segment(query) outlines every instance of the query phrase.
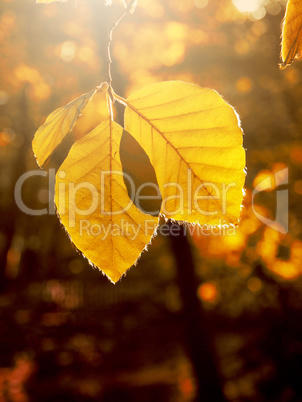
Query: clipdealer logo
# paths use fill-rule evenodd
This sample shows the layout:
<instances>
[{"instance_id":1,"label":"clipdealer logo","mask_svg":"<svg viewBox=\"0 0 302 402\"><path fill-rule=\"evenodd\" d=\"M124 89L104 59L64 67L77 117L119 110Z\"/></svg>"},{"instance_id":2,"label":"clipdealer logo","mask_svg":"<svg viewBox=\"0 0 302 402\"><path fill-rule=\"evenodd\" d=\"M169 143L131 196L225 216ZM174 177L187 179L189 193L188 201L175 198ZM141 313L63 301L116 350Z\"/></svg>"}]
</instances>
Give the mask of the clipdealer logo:
<instances>
[{"instance_id":1,"label":"clipdealer logo","mask_svg":"<svg viewBox=\"0 0 302 402\"><path fill-rule=\"evenodd\" d=\"M56 211L54 200L54 196L55 178L56 174L55 169L49 169L49 172L38 170L32 170L22 175L17 181L15 185L14 194L16 204L23 213L34 216L48 215L55 215ZM88 182L83 182L76 185L73 183L60 183L63 195L59 200L64 204L60 206L60 212L64 213L66 191L68 191L68 197L69 203L68 207L71 225L75 222L76 215L87 216L87 217L99 209L100 214L107 215L112 213L106 211L105 204L105 192L98 190L95 186ZM260 214L255 207L255 198L258 193L288 184L288 167L275 173L274 178L276 183L272 183L271 177L269 176L256 185L252 194L252 208L255 215L258 219L266 225L281 233L288 233L288 189L283 188L276 191L276 215L275 220L271 220ZM220 189L213 183L203 183L203 185L211 188L211 195L206 196L197 194L203 188L198 188L190 198L190 202L194 203L193 208L203 215L227 215L227 193L229 189L236 186L236 183L223 184ZM48 177L48 208L34 209L26 205L22 196L22 190L25 182L34 176ZM140 207L141 201L147 198L161 200L161 195L157 186L153 183L145 183L136 190L133 181L129 175L118 172L113 173L121 175L129 182L131 191L129 204L124 209L112 212L117 215L126 211L132 203ZM83 188L90 193L91 201L89 208L83 209L78 208L75 201L77 192ZM221 201L221 210L213 211L209 212L201 210L197 200L214 199ZM142 195L141 192L144 186L151 186L156 190L157 194L148 196ZM188 194L188 188L185 193L179 183L166 183L167 187L175 186L180 194L177 196L180 200L184 193ZM106 175L113 172L100 172L100 189L104 188L104 182ZM162 199L162 211L165 212L165 204L166 200ZM87 230L87 223L82 223L82 231ZM102 232L109 233L109 229L102 228ZM64 178L65 173L60 171L60 178ZM188 172L188 183L190 183L192 178ZM221 228L226 223L221 221ZM207 234L212 234L205 229ZM148 214L151 211L143 211ZM207 229L210 226L204 225Z\"/></svg>"}]
</instances>

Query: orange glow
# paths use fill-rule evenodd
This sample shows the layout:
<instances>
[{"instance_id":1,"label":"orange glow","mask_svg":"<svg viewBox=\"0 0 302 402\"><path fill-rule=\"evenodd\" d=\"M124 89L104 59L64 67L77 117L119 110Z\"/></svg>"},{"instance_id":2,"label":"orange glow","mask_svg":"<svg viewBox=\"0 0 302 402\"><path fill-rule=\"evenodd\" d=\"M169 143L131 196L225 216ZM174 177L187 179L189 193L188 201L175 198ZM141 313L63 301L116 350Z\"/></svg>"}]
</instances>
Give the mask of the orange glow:
<instances>
[{"instance_id":1,"label":"orange glow","mask_svg":"<svg viewBox=\"0 0 302 402\"><path fill-rule=\"evenodd\" d=\"M34 86L32 92L31 92L35 99L36 98L38 100L45 100L49 98L51 94L51 89L49 85L42 81L35 85Z\"/></svg>"},{"instance_id":2,"label":"orange glow","mask_svg":"<svg viewBox=\"0 0 302 402\"><path fill-rule=\"evenodd\" d=\"M290 151L290 157L293 163L297 164L298 165L302 164L302 147L301 145L297 145L293 147L292 147Z\"/></svg>"},{"instance_id":3,"label":"orange glow","mask_svg":"<svg viewBox=\"0 0 302 402\"><path fill-rule=\"evenodd\" d=\"M301 265L302 268L302 242L297 240L293 242L291 246L291 257L296 263Z\"/></svg>"},{"instance_id":4,"label":"orange glow","mask_svg":"<svg viewBox=\"0 0 302 402\"><path fill-rule=\"evenodd\" d=\"M285 74L287 81L292 84L297 84L300 80L300 71L296 69L292 69L287 71L286 70Z\"/></svg>"},{"instance_id":5,"label":"orange glow","mask_svg":"<svg viewBox=\"0 0 302 402\"><path fill-rule=\"evenodd\" d=\"M273 272L287 280L292 280L297 278L302 273L301 268L301 266L298 266L289 261L276 260L275 262L270 268Z\"/></svg>"},{"instance_id":6,"label":"orange glow","mask_svg":"<svg viewBox=\"0 0 302 402\"><path fill-rule=\"evenodd\" d=\"M255 216L244 220L243 220L240 226L240 231L241 231L246 235L251 235L251 234L256 232L261 224L261 223L259 220L255 219Z\"/></svg>"},{"instance_id":7,"label":"orange glow","mask_svg":"<svg viewBox=\"0 0 302 402\"><path fill-rule=\"evenodd\" d=\"M16 30L16 17L15 13L11 10L7 10L2 13L0 21L1 22L0 37L8 36L12 33L15 28Z\"/></svg>"},{"instance_id":8,"label":"orange glow","mask_svg":"<svg viewBox=\"0 0 302 402\"><path fill-rule=\"evenodd\" d=\"M235 50L239 55L243 55L248 53L250 49L250 45L248 41L242 38L235 42Z\"/></svg>"},{"instance_id":9,"label":"orange glow","mask_svg":"<svg viewBox=\"0 0 302 402\"><path fill-rule=\"evenodd\" d=\"M21 63L16 67L15 72L16 77L21 81L25 81L34 84L40 81L41 77L39 71L23 63Z\"/></svg>"},{"instance_id":10,"label":"orange glow","mask_svg":"<svg viewBox=\"0 0 302 402\"><path fill-rule=\"evenodd\" d=\"M185 378L187 379L182 380L180 384L180 389L182 394L184 395L185 399L185 400L189 400L189 398L191 398L194 392L194 385L191 379L189 378Z\"/></svg>"},{"instance_id":11,"label":"orange glow","mask_svg":"<svg viewBox=\"0 0 302 402\"><path fill-rule=\"evenodd\" d=\"M297 194L302 195L302 180L297 180L294 185L294 189Z\"/></svg>"},{"instance_id":12,"label":"orange glow","mask_svg":"<svg viewBox=\"0 0 302 402\"><path fill-rule=\"evenodd\" d=\"M238 231L235 236L225 236L223 237L223 241L228 249L235 250L241 249L244 247L245 247L246 240L244 234Z\"/></svg>"},{"instance_id":13,"label":"orange glow","mask_svg":"<svg viewBox=\"0 0 302 402\"><path fill-rule=\"evenodd\" d=\"M298 337L302 328L297 318L302 311L302 236L301 213L302 181L302 64L297 61L283 71L278 70L281 24L288 0L139 0L135 12L126 14L113 32L111 47L112 90L125 99L151 84L167 81L180 81L215 90L238 112L241 122L247 169L244 198L239 221L225 230L194 230L188 225L188 239L175 238L159 232L148 245L138 264L114 286L75 248L56 217L50 201L55 175L73 143L82 142L95 127L108 118L106 94L99 90L81 113L68 116L62 126L79 119L42 171L37 166L31 144L35 132L49 114L104 82L109 82L108 51L109 31L131 0L59 0L49 4L34 4L37 0L3 0L0 15L0 155L1 167L0 182L1 200L0 257L4 265L0 298L2 342L0 376L0 402L28 402L33 399L123 401L139 402L144 397L161 401L192 402L217 381L202 353L213 349L211 356L219 369L221 391L229 402L265 400L273 385L279 383L273 391L276 400L292 400L301 392L295 367L301 351ZM241 129L232 130L217 113L213 131L208 124L208 116L216 116L210 97L207 111L180 117L176 112L178 99L165 106L166 99L163 91L159 100L159 114L146 99L141 113L150 112L151 125L137 117L125 117L125 107L116 101L113 105L114 119L122 126L140 119L140 141L150 158L143 152L136 158L143 177L145 165L160 166L153 175L161 185L172 178L158 173L166 155L168 169L174 164L174 144L156 145L174 136L181 139L179 155L189 163L181 162L180 180L192 164L192 187L196 184L195 172L203 180L223 185L235 170L235 149L241 146ZM93 247L102 258L110 253L103 238L113 236L112 245L117 248L112 214L111 224L103 226L101 235L89 235L85 248ZM41 216L31 216L19 209L17 203L16 180L26 172L34 172L19 189L25 206L51 212ZM112 148L112 138L95 141L97 151L92 150L97 167ZM270 220L285 223L285 190L288 190L289 233L283 234L267 226ZM194 264L195 288L190 290L189 266L182 240L188 241ZM117 205L125 191L113 201L113 186L106 183L99 202ZM233 211L231 186L218 200L226 215ZM204 147L192 151L192 140L200 137L212 140L211 158ZM82 158L66 170L68 174L81 167L86 183L86 146ZM82 194L81 185L65 182L59 187L68 194ZM200 317L187 310L186 290L200 308ZM275 183L276 173L287 168L290 175L288 185ZM114 170L125 143L118 146L108 159ZM201 104L181 91L175 92L198 110ZM140 211L129 212L130 226L126 221L125 230L131 230ZM103 185L103 170L95 173L98 185ZM118 264L113 251L111 261L98 265L106 269L111 262ZM170 121L180 118L174 132L169 130ZM178 239L181 258L176 258L174 242ZM215 165L220 156L219 177L214 176ZM124 246L118 258L125 259L129 249ZM188 119L193 126L187 132L182 125ZM92 205L94 191L86 197L84 189L83 196ZM210 345L203 335L208 323ZM170 113L169 124L162 117L167 109ZM215 213L211 208L202 208L204 215ZM271 180L271 187L267 189L263 180ZM201 131L194 129L200 122L204 123ZM137 135L138 129L129 130L131 136ZM50 129L47 138L54 138L54 131ZM224 147L216 144L221 135ZM123 171L129 170L123 157ZM82 235L87 232L84 217ZM252 192L257 185L262 194ZM237 136L229 142L228 133ZM186 190L183 201L190 201ZM91 245L97 237L98 247ZM181 273L187 277L180 283ZM226 229L226 219L220 223ZM241 189L234 201L241 197Z\"/></svg>"},{"instance_id":14,"label":"orange glow","mask_svg":"<svg viewBox=\"0 0 302 402\"><path fill-rule=\"evenodd\" d=\"M263 240L257 244L257 252L265 263L270 271L286 280L294 280L302 274L302 242L298 240L291 242L291 238L287 234L285 237L273 229L268 228L264 231ZM277 257L279 247L281 240L284 247L291 243L290 252L290 256L288 260L284 260Z\"/></svg>"},{"instance_id":15,"label":"orange glow","mask_svg":"<svg viewBox=\"0 0 302 402\"><path fill-rule=\"evenodd\" d=\"M258 243L256 248L257 252L267 264L271 264L274 260L277 253L279 240L279 236L278 232L268 228L264 231L263 240Z\"/></svg>"},{"instance_id":16,"label":"orange glow","mask_svg":"<svg viewBox=\"0 0 302 402\"><path fill-rule=\"evenodd\" d=\"M169 40L177 41L179 40L183 40L187 37L188 33L188 25L184 24L172 21L174 22L170 22L165 25L165 34Z\"/></svg>"},{"instance_id":17,"label":"orange glow","mask_svg":"<svg viewBox=\"0 0 302 402\"><path fill-rule=\"evenodd\" d=\"M49 326L60 326L64 324L67 320L68 319L68 315L67 313L59 312L57 313L44 313L41 317L41 321L42 325Z\"/></svg>"},{"instance_id":18,"label":"orange glow","mask_svg":"<svg viewBox=\"0 0 302 402\"><path fill-rule=\"evenodd\" d=\"M171 44L164 55L163 60L164 65L169 66L179 63L183 60L185 53L185 48L184 44L180 42L176 42L176 43Z\"/></svg>"},{"instance_id":19,"label":"orange glow","mask_svg":"<svg viewBox=\"0 0 302 402\"><path fill-rule=\"evenodd\" d=\"M19 402L27 402L29 399L25 387L26 382L28 381L33 374L35 370L35 364L25 353L16 357L16 361L14 366L10 368L0 369L0 398L1 402L4 402L8 400Z\"/></svg>"},{"instance_id":20,"label":"orange glow","mask_svg":"<svg viewBox=\"0 0 302 402\"><path fill-rule=\"evenodd\" d=\"M275 180L275 176L274 175L271 171L267 170L263 170L258 173L253 182L253 185L255 189L257 186L258 191L270 191L276 188ZM268 181L270 183L270 187L268 190L267 185Z\"/></svg>"},{"instance_id":21,"label":"orange glow","mask_svg":"<svg viewBox=\"0 0 302 402\"><path fill-rule=\"evenodd\" d=\"M251 91L252 87L252 82L250 78L246 77L241 77L236 83L236 87L239 92L241 92L246 93Z\"/></svg>"},{"instance_id":22,"label":"orange glow","mask_svg":"<svg viewBox=\"0 0 302 402\"><path fill-rule=\"evenodd\" d=\"M273 173L279 172L279 174L281 174L280 171L281 171L287 168L288 167L285 163L281 162L277 162L275 163L274 163L271 169ZM280 177L279 180L283 181L283 177ZM286 176L286 172L283 172L283 176Z\"/></svg>"},{"instance_id":23,"label":"orange glow","mask_svg":"<svg viewBox=\"0 0 302 402\"><path fill-rule=\"evenodd\" d=\"M19 265L21 257L21 251L15 248L10 248L7 253L6 267L5 272L6 276L11 279L15 279L17 276L19 272Z\"/></svg>"},{"instance_id":24,"label":"orange glow","mask_svg":"<svg viewBox=\"0 0 302 402\"><path fill-rule=\"evenodd\" d=\"M4 147L5 146L11 142L11 138L8 133L4 131L5 132L0 132L0 147Z\"/></svg>"},{"instance_id":25,"label":"orange glow","mask_svg":"<svg viewBox=\"0 0 302 402\"><path fill-rule=\"evenodd\" d=\"M205 284L201 284L198 289L198 297L204 301L211 302L211 303L215 302L218 296L218 292L215 284L211 283L203 283Z\"/></svg>"},{"instance_id":26,"label":"orange glow","mask_svg":"<svg viewBox=\"0 0 302 402\"><path fill-rule=\"evenodd\" d=\"M0 89L0 105L3 105L7 103L8 99L8 95L5 91L1 91Z\"/></svg>"},{"instance_id":27,"label":"orange glow","mask_svg":"<svg viewBox=\"0 0 302 402\"><path fill-rule=\"evenodd\" d=\"M254 277L249 279L247 285L249 289L250 290L255 293L259 292L262 289L263 285L260 279Z\"/></svg>"},{"instance_id":28,"label":"orange glow","mask_svg":"<svg viewBox=\"0 0 302 402\"><path fill-rule=\"evenodd\" d=\"M84 63L88 64L89 66L94 67L97 65L98 61L97 62L97 57L94 51L91 47L84 45L77 49L77 51L76 55L78 59Z\"/></svg>"}]
</instances>

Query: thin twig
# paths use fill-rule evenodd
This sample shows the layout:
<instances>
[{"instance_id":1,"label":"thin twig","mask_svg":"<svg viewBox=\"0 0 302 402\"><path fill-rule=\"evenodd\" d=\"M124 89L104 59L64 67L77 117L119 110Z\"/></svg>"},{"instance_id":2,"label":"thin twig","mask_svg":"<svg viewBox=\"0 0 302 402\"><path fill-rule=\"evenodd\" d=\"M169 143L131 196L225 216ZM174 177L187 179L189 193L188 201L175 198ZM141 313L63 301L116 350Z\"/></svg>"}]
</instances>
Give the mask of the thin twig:
<instances>
[{"instance_id":1,"label":"thin twig","mask_svg":"<svg viewBox=\"0 0 302 402\"><path fill-rule=\"evenodd\" d=\"M115 29L126 15L131 12L131 10L134 5L136 1L137 0L131 0L121 15L115 23L111 29L109 35L109 39L107 48L108 60L108 68L109 88L109 94L112 101L113 102L115 100L112 93L112 82L111 67L112 61L111 54L111 50L112 36Z\"/></svg>"}]
</instances>

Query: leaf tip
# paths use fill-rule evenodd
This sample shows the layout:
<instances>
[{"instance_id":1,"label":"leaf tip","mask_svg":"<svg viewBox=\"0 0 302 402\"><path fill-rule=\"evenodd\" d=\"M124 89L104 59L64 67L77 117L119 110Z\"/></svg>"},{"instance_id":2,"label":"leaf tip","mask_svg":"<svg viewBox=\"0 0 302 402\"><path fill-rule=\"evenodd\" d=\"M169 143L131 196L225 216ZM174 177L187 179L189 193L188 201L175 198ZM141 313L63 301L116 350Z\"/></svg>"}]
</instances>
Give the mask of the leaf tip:
<instances>
[{"instance_id":1,"label":"leaf tip","mask_svg":"<svg viewBox=\"0 0 302 402\"><path fill-rule=\"evenodd\" d=\"M278 64L280 70L284 70L289 64L287 64L284 62Z\"/></svg>"},{"instance_id":2,"label":"leaf tip","mask_svg":"<svg viewBox=\"0 0 302 402\"><path fill-rule=\"evenodd\" d=\"M35 159L37 164L41 169L45 166L49 159L50 158L44 159L43 158L38 156L39 152L37 149L36 142L36 137L34 137L32 141L32 149L33 155Z\"/></svg>"}]
</instances>

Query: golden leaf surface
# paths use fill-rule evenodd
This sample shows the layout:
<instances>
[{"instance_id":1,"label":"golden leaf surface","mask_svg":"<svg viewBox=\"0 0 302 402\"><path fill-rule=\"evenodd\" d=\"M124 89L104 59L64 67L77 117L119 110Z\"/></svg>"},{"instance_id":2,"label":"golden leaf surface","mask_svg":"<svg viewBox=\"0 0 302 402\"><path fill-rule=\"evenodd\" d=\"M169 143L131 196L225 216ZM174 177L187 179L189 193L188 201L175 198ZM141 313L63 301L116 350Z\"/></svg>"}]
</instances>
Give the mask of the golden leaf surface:
<instances>
[{"instance_id":1,"label":"golden leaf surface","mask_svg":"<svg viewBox=\"0 0 302 402\"><path fill-rule=\"evenodd\" d=\"M280 66L280 68L284 68L290 64L295 59L300 59L302 56L301 51L302 53L302 4L301 0L288 0L283 27L282 34L282 38L281 55L283 63Z\"/></svg>"},{"instance_id":2,"label":"golden leaf surface","mask_svg":"<svg viewBox=\"0 0 302 402\"><path fill-rule=\"evenodd\" d=\"M39 166L42 167L56 148L62 141L64 138L73 128L88 102L90 101L96 91L94 89L88 93L84 94L66 105L57 109L48 116L45 122L36 132L32 144L33 150Z\"/></svg>"},{"instance_id":3,"label":"golden leaf surface","mask_svg":"<svg viewBox=\"0 0 302 402\"><path fill-rule=\"evenodd\" d=\"M158 223L158 218L142 213L130 200L124 181L119 151L123 129L109 118L74 144L56 176L55 200L60 218L75 245L93 264L101 269L113 282L117 282L120 278L137 260L153 235Z\"/></svg>"},{"instance_id":4,"label":"golden leaf surface","mask_svg":"<svg viewBox=\"0 0 302 402\"><path fill-rule=\"evenodd\" d=\"M240 212L243 195L243 187L245 179L245 152L242 146L242 133L237 116L233 108L215 91L179 81L170 81L151 85L133 94L126 100L125 119L125 129L132 134L148 155L155 170L163 200L161 212L168 218L195 223L215 225L237 223Z\"/></svg>"}]
</instances>

